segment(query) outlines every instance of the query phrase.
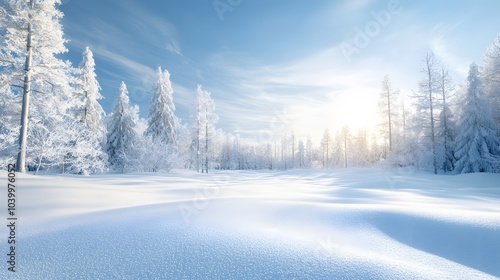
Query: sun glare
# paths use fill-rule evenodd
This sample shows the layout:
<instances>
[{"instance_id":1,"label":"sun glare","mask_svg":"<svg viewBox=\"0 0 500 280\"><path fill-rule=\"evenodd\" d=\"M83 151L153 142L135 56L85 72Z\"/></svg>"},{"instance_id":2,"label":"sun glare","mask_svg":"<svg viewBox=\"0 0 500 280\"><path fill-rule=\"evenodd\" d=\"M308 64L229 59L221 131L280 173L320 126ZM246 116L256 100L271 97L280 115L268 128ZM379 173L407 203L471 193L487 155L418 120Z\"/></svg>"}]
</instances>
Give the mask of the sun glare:
<instances>
[{"instance_id":1,"label":"sun glare","mask_svg":"<svg viewBox=\"0 0 500 280\"><path fill-rule=\"evenodd\" d=\"M347 126L351 132L355 132L361 129L371 129L375 127L378 121L377 106L377 101L373 98L371 94L355 93L351 94L344 94L339 97L335 104L336 112L331 112L334 114L333 118L335 118L338 126L342 127Z\"/></svg>"},{"instance_id":2,"label":"sun glare","mask_svg":"<svg viewBox=\"0 0 500 280\"><path fill-rule=\"evenodd\" d=\"M357 93L347 93L336 96L323 103L313 105L309 104L297 105L288 110L288 116L294 116L288 119L287 126L283 127L283 131L278 131L278 137L285 133L293 133L300 138L312 137L313 139L318 140L323 136L325 129L329 130L332 136L346 126L348 127L351 133L355 133L361 129L372 130L378 125L377 100L373 93L361 92Z\"/></svg>"}]
</instances>

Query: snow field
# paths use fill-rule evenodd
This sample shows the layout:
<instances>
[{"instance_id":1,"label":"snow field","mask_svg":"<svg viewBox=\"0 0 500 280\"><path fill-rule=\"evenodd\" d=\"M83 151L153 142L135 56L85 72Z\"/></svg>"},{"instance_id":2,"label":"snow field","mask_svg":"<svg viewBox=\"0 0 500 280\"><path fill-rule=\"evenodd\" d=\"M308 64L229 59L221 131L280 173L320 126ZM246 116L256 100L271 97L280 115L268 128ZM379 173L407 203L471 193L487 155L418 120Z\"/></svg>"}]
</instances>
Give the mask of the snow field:
<instances>
[{"instance_id":1,"label":"snow field","mask_svg":"<svg viewBox=\"0 0 500 280\"><path fill-rule=\"evenodd\" d=\"M419 172L367 168L329 171L307 170L280 172L226 172L199 174L187 171L174 171L170 174L111 174L87 177L75 176L35 176L18 174L19 210L18 249L18 279L364 279L494 279L500 276L500 191L498 174L473 174L453 176L437 176ZM0 272L0 277L12 279L5 266ZM2 229L1 242L5 244L6 229ZM0 199L4 202L6 193L0 191ZM7 218L3 210L1 219Z\"/></svg>"}]
</instances>

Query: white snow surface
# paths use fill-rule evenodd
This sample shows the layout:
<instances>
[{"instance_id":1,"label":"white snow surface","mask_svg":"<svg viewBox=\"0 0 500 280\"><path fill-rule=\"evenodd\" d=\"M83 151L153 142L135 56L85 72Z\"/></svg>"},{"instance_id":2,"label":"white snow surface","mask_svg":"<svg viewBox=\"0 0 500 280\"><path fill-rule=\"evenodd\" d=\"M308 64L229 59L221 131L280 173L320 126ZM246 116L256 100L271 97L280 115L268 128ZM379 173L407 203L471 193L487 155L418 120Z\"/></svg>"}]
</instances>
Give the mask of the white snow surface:
<instances>
[{"instance_id":1,"label":"white snow surface","mask_svg":"<svg viewBox=\"0 0 500 280\"><path fill-rule=\"evenodd\" d=\"M500 174L434 175L402 169L387 170L371 168L339 170L296 170L280 172L218 172L207 174L176 170L169 174L142 173L132 174L110 174L94 176L38 176L17 174L17 209L16 273L7 272L6 253L7 227L1 229L1 247L3 258L0 279L497 279L500 275ZM7 200L5 187L0 193L1 205ZM6 207L2 205L1 218L7 224ZM0 178L7 178L6 172L0 171Z\"/></svg>"}]
</instances>

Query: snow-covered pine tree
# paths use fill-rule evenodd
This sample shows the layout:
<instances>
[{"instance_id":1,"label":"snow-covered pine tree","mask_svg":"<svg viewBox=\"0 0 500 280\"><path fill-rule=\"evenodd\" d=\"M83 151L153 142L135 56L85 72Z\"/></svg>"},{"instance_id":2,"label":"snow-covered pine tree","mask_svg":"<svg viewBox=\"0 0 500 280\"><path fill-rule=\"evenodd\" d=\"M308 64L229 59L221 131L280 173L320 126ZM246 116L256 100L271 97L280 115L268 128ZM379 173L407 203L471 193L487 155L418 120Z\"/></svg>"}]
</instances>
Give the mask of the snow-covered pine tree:
<instances>
[{"instance_id":1,"label":"snow-covered pine tree","mask_svg":"<svg viewBox=\"0 0 500 280\"><path fill-rule=\"evenodd\" d=\"M106 161L107 156L103 149L105 143L106 131L103 121L104 111L97 100L103 97L99 92L100 88L96 79L95 68L95 64L92 53L88 47L83 53L83 59L77 71L77 76L75 80L76 96L81 102L77 103L72 110L74 114L70 114L74 119L68 118L66 122L62 123L58 126L53 128L49 131L38 123L35 123L32 133L38 135L33 137L33 142L38 144L34 148L37 169L40 167L41 159L47 157L50 153L48 149L54 148L52 146L58 143L57 138L61 137L68 140L65 145L59 145L57 150L64 151L63 156L57 161L47 163L50 165L61 165L61 171L64 172L80 174L87 174L103 172L106 168ZM57 153L52 156L47 158L57 157Z\"/></svg>"},{"instance_id":2,"label":"snow-covered pine tree","mask_svg":"<svg viewBox=\"0 0 500 280\"><path fill-rule=\"evenodd\" d=\"M157 73L157 77L152 98L150 102L148 117L148 126L145 133L148 135L152 136L155 141L159 141L167 145L175 145L176 141L176 135L178 127L178 121L174 114L175 108L173 101L173 91L170 79L170 75L167 70L163 71L159 66Z\"/></svg>"},{"instance_id":3,"label":"snow-covered pine tree","mask_svg":"<svg viewBox=\"0 0 500 280\"><path fill-rule=\"evenodd\" d=\"M103 99L103 97L100 93L100 86L97 80L97 76L95 72L95 63L92 52L88 46L82 54L83 58L79 66L78 88L78 92L81 96L83 100L83 106L81 114L81 119L85 125L90 131L93 134L102 141L105 138L106 130L103 120L105 113L98 101L99 99Z\"/></svg>"},{"instance_id":4,"label":"snow-covered pine tree","mask_svg":"<svg viewBox=\"0 0 500 280\"><path fill-rule=\"evenodd\" d=\"M0 1L0 11L2 18L1 33L2 41L0 52L1 70L15 95L22 97L21 124L19 138L19 149L17 167L19 172L24 172L27 164L34 161L33 156L30 160L29 149L33 144L28 144L30 130L28 123L42 125L51 131L56 131L55 127L74 121L73 109L79 106L71 86L73 70L69 62L60 60L57 55L67 52L61 24L59 22L63 15L56 7L61 2L57 0L31 1L11 0ZM57 162L65 155L58 154L51 158L47 158L48 161ZM62 145L69 140L64 138L64 134L59 136L58 143Z\"/></svg>"},{"instance_id":5,"label":"snow-covered pine tree","mask_svg":"<svg viewBox=\"0 0 500 280\"><path fill-rule=\"evenodd\" d=\"M147 122L148 124L144 133L146 137L151 137L152 150L157 154L152 156L158 164L153 167L151 171L167 171L171 168L173 159L177 156L177 134L179 127L179 120L174 116L175 107L173 100L173 91L170 79L170 75L167 70L163 71L160 66L157 71L157 79L154 86L152 98L150 104Z\"/></svg>"},{"instance_id":6,"label":"snow-covered pine tree","mask_svg":"<svg viewBox=\"0 0 500 280\"><path fill-rule=\"evenodd\" d=\"M486 93L491 101L490 106L493 116L498 126L500 127L500 33L496 39L489 48L485 56L485 65L482 77L483 77L484 85ZM500 137L500 130L499 135Z\"/></svg>"},{"instance_id":7,"label":"snow-covered pine tree","mask_svg":"<svg viewBox=\"0 0 500 280\"><path fill-rule=\"evenodd\" d=\"M129 101L128 92L125 83L121 82L120 88L114 108L108 122L106 150L109 158L109 163L111 168L118 171L125 172L130 167L129 165L135 155L135 149L137 138L136 128L138 119L136 110L129 106Z\"/></svg>"},{"instance_id":8,"label":"snow-covered pine tree","mask_svg":"<svg viewBox=\"0 0 500 280\"><path fill-rule=\"evenodd\" d=\"M456 144L457 142L456 153L457 161L455 167L456 172L461 173L488 172L500 172L499 168L500 154L500 141L497 136L496 127L491 114L487 101L487 97L483 90L483 86L481 82L477 65L472 63L469 70L466 92L462 102L463 108L460 123L460 130L457 136Z\"/></svg>"}]
</instances>

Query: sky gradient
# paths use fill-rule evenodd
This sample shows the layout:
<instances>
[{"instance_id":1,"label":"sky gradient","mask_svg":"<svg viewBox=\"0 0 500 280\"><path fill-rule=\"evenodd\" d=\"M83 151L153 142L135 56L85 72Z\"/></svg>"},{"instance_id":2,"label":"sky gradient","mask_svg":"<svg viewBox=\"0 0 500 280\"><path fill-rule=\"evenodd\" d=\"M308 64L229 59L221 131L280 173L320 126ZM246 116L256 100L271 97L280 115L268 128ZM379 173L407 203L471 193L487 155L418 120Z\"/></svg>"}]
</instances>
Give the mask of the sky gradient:
<instances>
[{"instance_id":1,"label":"sky gradient","mask_svg":"<svg viewBox=\"0 0 500 280\"><path fill-rule=\"evenodd\" d=\"M484 53L500 31L500 2L495 0L463 1L359 0L355 1L213 0L135 0L63 0L60 9L66 14L62 21L70 52L63 57L70 60L77 66L85 47L89 46L94 54L97 75L105 98L101 103L106 112L110 112L121 81L125 81L129 89L131 102L140 106L141 117L146 117L155 71L160 66L169 71L173 84L176 113L183 123L188 123L197 83L212 93L220 120L217 126L228 132L263 141L272 140L292 131L301 138L310 136L317 140L326 128L334 130L347 123L353 130L362 127L373 127L377 118L377 102L383 77L388 73L394 86L405 95L416 89L426 51L432 51L454 77L454 83L463 83L472 60L481 65Z\"/></svg>"}]
</instances>

